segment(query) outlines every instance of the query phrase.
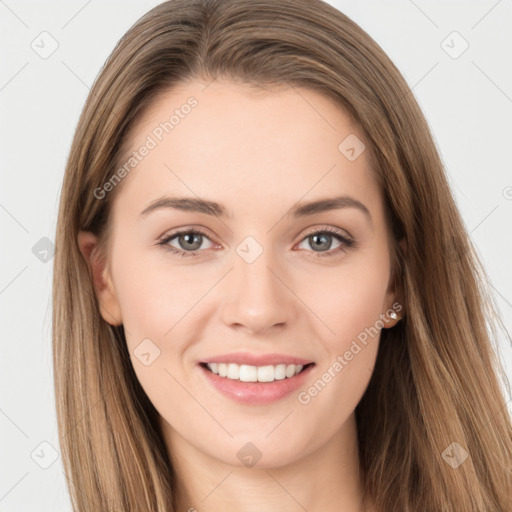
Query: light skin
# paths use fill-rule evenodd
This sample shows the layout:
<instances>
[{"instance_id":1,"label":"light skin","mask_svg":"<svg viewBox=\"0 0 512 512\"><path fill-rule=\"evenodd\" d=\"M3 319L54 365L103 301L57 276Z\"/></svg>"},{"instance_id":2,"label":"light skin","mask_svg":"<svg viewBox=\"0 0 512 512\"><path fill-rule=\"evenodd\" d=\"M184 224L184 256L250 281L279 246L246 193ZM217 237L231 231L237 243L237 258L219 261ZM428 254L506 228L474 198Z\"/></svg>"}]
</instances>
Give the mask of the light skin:
<instances>
[{"instance_id":1,"label":"light skin","mask_svg":"<svg viewBox=\"0 0 512 512\"><path fill-rule=\"evenodd\" d=\"M384 315L385 329L397 323L386 314L398 299L391 278L390 232L385 219L383 199L370 165L369 149L351 162L337 147L351 133L365 141L360 129L337 104L312 89L286 87L259 92L229 80L216 80L209 84L194 79L170 90L153 102L134 128L129 142L133 152L142 146L154 129L192 96L199 102L124 179L113 206L113 234L106 262L96 257L96 238L89 232L79 232L79 246L94 271L94 283L103 319L113 325L123 324L132 364L141 385L159 413L166 446L179 479L175 502L179 511L288 511L359 512L361 500L355 410L369 382L377 356L379 335L370 340L307 404L300 403L296 392L267 405L240 404L223 395L209 384L197 362L229 352L282 353L304 358L316 363L300 391L308 390L349 348L358 335ZM204 213L163 208L141 215L148 205L164 196L207 199L222 204L231 217L221 218ZM350 206L298 217L286 213L301 203L344 195L361 202L369 212ZM174 238L166 244L195 256L179 257L157 242L179 228L196 228L206 233L194 244L193 239ZM145 338L159 348L161 354L147 367L133 352ZM250 235L263 251L251 264L242 258L236 248ZM236 454L249 442L261 452L260 460L251 468L243 464ZM328 227L355 241L350 248L330 233L321 233ZM314 233L321 235L315 252Z\"/></svg>"}]
</instances>

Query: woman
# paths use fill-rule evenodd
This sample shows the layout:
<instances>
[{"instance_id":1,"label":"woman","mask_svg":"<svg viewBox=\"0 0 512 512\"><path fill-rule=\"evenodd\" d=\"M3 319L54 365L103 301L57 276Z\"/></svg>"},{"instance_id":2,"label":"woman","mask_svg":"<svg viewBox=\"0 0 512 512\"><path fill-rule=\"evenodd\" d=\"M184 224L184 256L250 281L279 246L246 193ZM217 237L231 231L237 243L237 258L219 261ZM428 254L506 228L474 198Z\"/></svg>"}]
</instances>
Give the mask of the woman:
<instances>
[{"instance_id":1,"label":"woman","mask_svg":"<svg viewBox=\"0 0 512 512\"><path fill-rule=\"evenodd\" d=\"M500 322L485 286L485 275L464 228L425 120L403 77L376 43L350 19L322 1L172 0L156 7L135 24L119 42L93 86L78 125L69 158L60 201L54 273L54 361L58 419L63 458L75 510L198 510L449 511L511 511L512 438L508 413L498 378L503 372L491 346Z\"/></svg>"}]
</instances>

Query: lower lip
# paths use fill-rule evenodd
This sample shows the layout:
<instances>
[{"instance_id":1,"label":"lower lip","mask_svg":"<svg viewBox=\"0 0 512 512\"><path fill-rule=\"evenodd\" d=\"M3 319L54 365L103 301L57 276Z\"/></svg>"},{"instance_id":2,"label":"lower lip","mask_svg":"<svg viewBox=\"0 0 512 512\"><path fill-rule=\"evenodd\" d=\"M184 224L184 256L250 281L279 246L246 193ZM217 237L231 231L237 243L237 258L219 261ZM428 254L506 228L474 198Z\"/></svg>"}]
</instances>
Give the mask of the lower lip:
<instances>
[{"instance_id":1,"label":"lower lip","mask_svg":"<svg viewBox=\"0 0 512 512\"><path fill-rule=\"evenodd\" d=\"M298 389L304 382L315 365L313 364L293 377L271 382L245 382L220 376L199 365L199 367L211 384L224 395L232 399L237 402L254 405L261 404L267 404L281 399Z\"/></svg>"}]
</instances>

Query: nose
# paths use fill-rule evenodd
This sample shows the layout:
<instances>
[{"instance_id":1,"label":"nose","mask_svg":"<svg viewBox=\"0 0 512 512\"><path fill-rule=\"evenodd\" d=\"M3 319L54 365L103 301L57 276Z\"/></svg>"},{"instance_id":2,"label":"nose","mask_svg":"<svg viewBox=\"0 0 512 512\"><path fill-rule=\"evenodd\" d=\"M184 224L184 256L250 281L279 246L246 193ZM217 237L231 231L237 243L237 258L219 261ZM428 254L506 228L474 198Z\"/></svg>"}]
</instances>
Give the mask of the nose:
<instances>
[{"instance_id":1,"label":"nose","mask_svg":"<svg viewBox=\"0 0 512 512\"><path fill-rule=\"evenodd\" d=\"M296 296L287 280L286 272L282 266L278 266L275 259L271 258L271 250L264 250L256 260L249 263L237 254L234 255L234 267L225 283L225 299L222 304L222 319L225 324L233 328L246 330L253 334L263 334L272 329L282 329L291 324L297 317L298 312Z\"/></svg>"}]
</instances>

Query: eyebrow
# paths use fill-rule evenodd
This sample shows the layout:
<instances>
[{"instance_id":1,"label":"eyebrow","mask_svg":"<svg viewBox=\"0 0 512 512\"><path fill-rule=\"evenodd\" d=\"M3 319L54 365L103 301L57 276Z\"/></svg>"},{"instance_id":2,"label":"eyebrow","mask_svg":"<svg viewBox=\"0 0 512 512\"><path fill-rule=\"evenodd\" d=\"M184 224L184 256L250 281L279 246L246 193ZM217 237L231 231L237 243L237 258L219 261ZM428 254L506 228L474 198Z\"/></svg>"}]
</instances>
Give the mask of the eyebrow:
<instances>
[{"instance_id":1,"label":"eyebrow","mask_svg":"<svg viewBox=\"0 0 512 512\"><path fill-rule=\"evenodd\" d=\"M233 218L232 214L228 212L224 206L216 202L200 198L184 197L170 197L166 196L158 199L149 204L139 215L146 216L153 211L166 208L171 209L201 213L221 218ZM372 218L369 209L362 203L358 200L350 196L345 195L340 197L327 198L304 203L299 203L289 210L285 215L299 218L313 215L336 209L351 208L355 208L364 213L372 225Z\"/></svg>"}]
</instances>

